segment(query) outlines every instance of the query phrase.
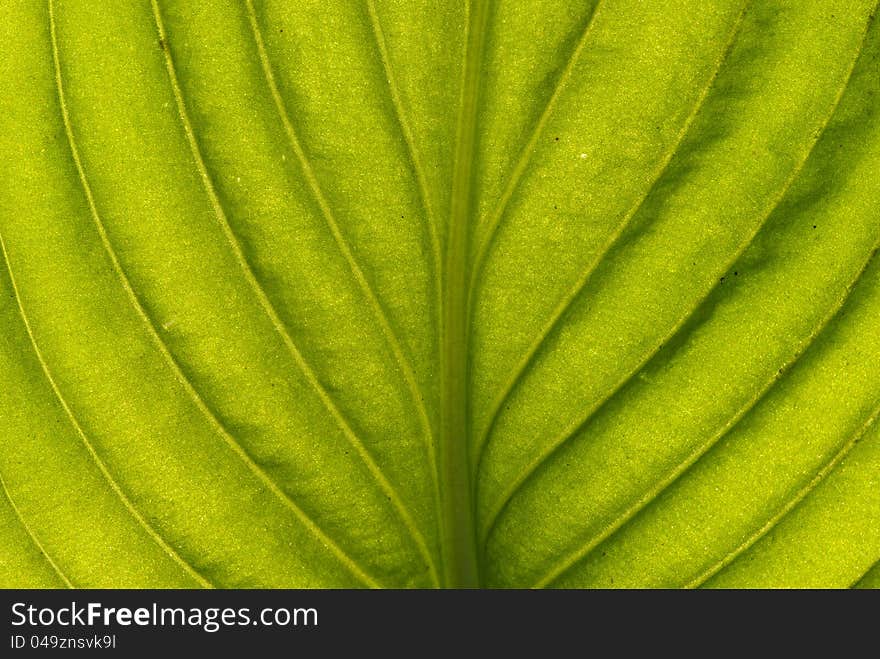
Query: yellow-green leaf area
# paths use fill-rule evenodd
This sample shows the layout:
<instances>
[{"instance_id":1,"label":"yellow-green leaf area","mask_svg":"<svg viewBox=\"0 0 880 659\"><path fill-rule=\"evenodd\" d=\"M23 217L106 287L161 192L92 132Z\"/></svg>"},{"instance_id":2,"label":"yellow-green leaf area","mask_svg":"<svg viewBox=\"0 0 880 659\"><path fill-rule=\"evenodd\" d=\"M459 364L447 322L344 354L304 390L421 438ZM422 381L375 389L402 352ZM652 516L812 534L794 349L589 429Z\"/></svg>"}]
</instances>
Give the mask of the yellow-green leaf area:
<instances>
[{"instance_id":1,"label":"yellow-green leaf area","mask_svg":"<svg viewBox=\"0 0 880 659\"><path fill-rule=\"evenodd\" d=\"M647 3L636 0L311 1L9 0L0 14L0 588L799 587L880 587L880 39L875 0L733 1Z\"/></svg>"}]
</instances>

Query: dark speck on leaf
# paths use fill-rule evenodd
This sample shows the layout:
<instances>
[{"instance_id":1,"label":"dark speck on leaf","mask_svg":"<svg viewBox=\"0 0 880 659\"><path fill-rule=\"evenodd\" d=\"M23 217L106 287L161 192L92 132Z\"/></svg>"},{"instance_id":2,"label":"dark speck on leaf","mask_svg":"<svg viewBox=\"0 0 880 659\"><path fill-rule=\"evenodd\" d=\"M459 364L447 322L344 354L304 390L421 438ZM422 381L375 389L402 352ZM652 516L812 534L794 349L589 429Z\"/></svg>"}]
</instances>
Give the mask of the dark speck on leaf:
<instances>
[{"instance_id":1,"label":"dark speck on leaf","mask_svg":"<svg viewBox=\"0 0 880 659\"><path fill-rule=\"evenodd\" d=\"M817 227L817 225L813 225L813 227L811 228L816 229Z\"/></svg>"},{"instance_id":2,"label":"dark speck on leaf","mask_svg":"<svg viewBox=\"0 0 880 659\"><path fill-rule=\"evenodd\" d=\"M555 136L555 141L558 142L560 138L557 136L556 138Z\"/></svg>"},{"instance_id":3,"label":"dark speck on leaf","mask_svg":"<svg viewBox=\"0 0 880 659\"><path fill-rule=\"evenodd\" d=\"M160 49L165 50L167 49L167 45L164 39L163 38L159 38L158 40L158 44Z\"/></svg>"},{"instance_id":4,"label":"dark speck on leaf","mask_svg":"<svg viewBox=\"0 0 880 659\"><path fill-rule=\"evenodd\" d=\"M720 283L723 283L725 279L725 277L721 277L720 279Z\"/></svg>"}]
</instances>

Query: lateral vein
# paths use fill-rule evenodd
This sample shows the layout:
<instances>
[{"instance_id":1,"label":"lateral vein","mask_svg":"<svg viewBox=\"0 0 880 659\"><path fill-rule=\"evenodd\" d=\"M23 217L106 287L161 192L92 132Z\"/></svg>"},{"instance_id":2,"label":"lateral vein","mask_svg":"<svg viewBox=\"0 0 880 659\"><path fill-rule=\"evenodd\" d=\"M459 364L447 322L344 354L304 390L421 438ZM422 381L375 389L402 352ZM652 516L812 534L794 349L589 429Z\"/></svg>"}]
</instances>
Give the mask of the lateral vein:
<instances>
[{"instance_id":1,"label":"lateral vein","mask_svg":"<svg viewBox=\"0 0 880 659\"><path fill-rule=\"evenodd\" d=\"M62 76L54 19L54 15L50 13L51 23L50 28L58 98L70 152L92 217L103 246L113 269L127 295L132 307L143 322L151 338L179 382L212 428L272 495L278 498L283 505L294 513L295 517L351 571L356 577L367 585L374 585L371 578L364 579L365 573L320 528L278 485L255 461L239 442L227 429L196 388L190 377L185 372L158 331L156 324L138 295L119 259L97 207L91 187L86 175L75 137L67 105ZM50 8L54 0L49 0Z\"/></svg>"},{"instance_id":2,"label":"lateral vein","mask_svg":"<svg viewBox=\"0 0 880 659\"><path fill-rule=\"evenodd\" d=\"M329 395L295 343L244 254L242 247L231 226L203 157L190 120L169 47L163 50L167 72L184 133L200 176L221 229L229 244L251 289L296 364L344 435L363 462L410 532L418 535L418 530L401 498ZM159 36L167 44L167 36L157 0L150 0ZM379 585L373 579L364 574L371 586ZM424 541L416 543L423 553Z\"/></svg>"},{"instance_id":3,"label":"lateral vein","mask_svg":"<svg viewBox=\"0 0 880 659\"><path fill-rule=\"evenodd\" d=\"M277 84L254 8L252 0L245 0L249 21L264 77L287 137L309 187L336 244L372 312L393 355L406 384L407 390L416 410L428 450L429 461L435 452L433 432L421 392L412 368L386 312L368 279L353 254L322 189L309 159L303 148ZM399 495L395 494L397 501L395 505L420 553L428 566L435 584L440 585L436 565L422 533L412 518Z\"/></svg>"},{"instance_id":4,"label":"lateral vein","mask_svg":"<svg viewBox=\"0 0 880 659\"><path fill-rule=\"evenodd\" d=\"M18 521L25 531L31 541L45 560L54 570L68 589L76 588L70 580L60 568L47 551L25 520L20 510L11 495L2 474L0 474L0 486L14 513Z\"/></svg>"},{"instance_id":5,"label":"lateral vein","mask_svg":"<svg viewBox=\"0 0 880 659\"><path fill-rule=\"evenodd\" d=\"M517 490L538 471L539 467L569 441L612 399L657 355L662 347L685 326L692 316L719 286L719 280L715 279L702 295L678 320L655 346L644 354L631 370L582 416L575 420L540 452L512 482L512 486L500 498L505 502L495 513L493 527ZM731 268L752 244L800 175L838 108L850 81L864 44L864 35L862 42L853 59L841 85L822 123L812 136L804 152L776 193L763 216L755 225L719 271L723 272Z\"/></svg>"},{"instance_id":6,"label":"lateral vein","mask_svg":"<svg viewBox=\"0 0 880 659\"><path fill-rule=\"evenodd\" d=\"M207 589L214 586L188 562L155 530L134 505L114 478L88 438L57 384L39 347L29 320L24 308L17 283L12 268L4 238L0 233L0 247L13 290L19 314L22 320L32 348L41 368L42 372L71 424L94 462L114 493L126 509L156 544L199 584Z\"/></svg>"}]
</instances>

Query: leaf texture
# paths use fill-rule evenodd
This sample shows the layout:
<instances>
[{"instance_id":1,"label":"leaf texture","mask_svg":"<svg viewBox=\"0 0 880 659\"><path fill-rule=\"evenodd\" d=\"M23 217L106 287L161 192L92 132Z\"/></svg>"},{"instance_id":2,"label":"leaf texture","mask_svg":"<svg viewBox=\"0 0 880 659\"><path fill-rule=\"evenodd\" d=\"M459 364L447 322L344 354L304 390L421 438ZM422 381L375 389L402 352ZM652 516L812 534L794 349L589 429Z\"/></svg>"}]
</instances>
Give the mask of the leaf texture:
<instances>
[{"instance_id":1,"label":"leaf texture","mask_svg":"<svg viewBox=\"0 0 880 659\"><path fill-rule=\"evenodd\" d=\"M752 1L671 2L534 0L284 2L12 0L0 6L0 177L0 587L880 587L880 39L875 0Z\"/></svg>"}]
</instances>

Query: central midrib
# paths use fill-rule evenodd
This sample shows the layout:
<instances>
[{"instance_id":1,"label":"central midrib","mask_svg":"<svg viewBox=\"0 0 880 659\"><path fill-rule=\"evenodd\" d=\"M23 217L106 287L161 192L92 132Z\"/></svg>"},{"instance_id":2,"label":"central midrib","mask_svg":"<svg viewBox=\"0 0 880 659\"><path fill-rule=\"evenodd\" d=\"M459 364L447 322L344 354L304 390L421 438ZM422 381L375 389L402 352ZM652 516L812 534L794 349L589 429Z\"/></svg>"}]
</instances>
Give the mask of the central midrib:
<instances>
[{"instance_id":1,"label":"central midrib","mask_svg":"<svg viewBox=\"0 0 880 659\"><path fill-rule=\"evenodd\" d=\"M473 0L470 6L464 62L462 90L457 129L450 206L450 214L444 268L442 304L442 411L438 462L440 470L443 520L441 532L445 586L453 588L476 587L480 585L476 541L472 480L467 447L467 428L468 280L469 223L471 217L474 152L482 57L490 0Z\"/></svg>"}]
</instances>

